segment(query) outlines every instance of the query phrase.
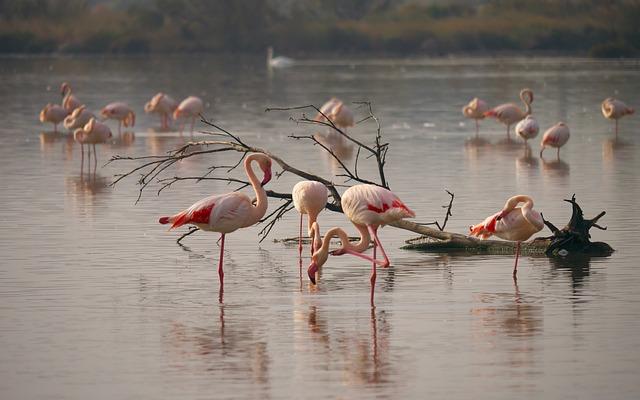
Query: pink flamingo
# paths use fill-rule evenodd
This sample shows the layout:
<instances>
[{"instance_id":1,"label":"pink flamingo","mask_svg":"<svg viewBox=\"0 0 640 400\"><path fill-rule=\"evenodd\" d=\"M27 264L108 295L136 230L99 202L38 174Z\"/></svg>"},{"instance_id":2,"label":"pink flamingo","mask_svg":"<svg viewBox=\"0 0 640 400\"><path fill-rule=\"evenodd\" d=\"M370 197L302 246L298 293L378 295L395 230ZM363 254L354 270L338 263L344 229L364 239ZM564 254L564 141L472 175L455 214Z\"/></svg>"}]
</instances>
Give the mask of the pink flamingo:
<instances>
[{"instance_id":1,"label":"pink flamingo","mask_svg":"<svg viewBox=\"0 0 640 400\"><path fill-rule=\"evenodd\" d=\"M121 102L113 102L103 107L100 113L103 118L108 119L115 119L119 121L118 129L118 133L121 133L121 126L129 127L135 125L135 114L133 110L125 103Z\"/></svg>"},{"instance_id":2,"label":"pink flamingo","mask_svg":"<svg viewBox=\"0 0 640 400\"><path fill-rule=\"evenodd\" d=\"M84 126L84 127L76 129L74 133L74 138L76 142L80 143L82 156L81 161L84 166L84 145L92 145L94 156L94 173L97 166L97 154L95 145L98 144L107 142L112 136L110 128L105 124L98 121L92 117ZM88 147L89 168L90 168L91 148Z\"/></svg>"},{"instance_id":3,"label":"pink flamingo","mask_svg":"<svg viewBox=\"0 0 640 400\"><path fill-rule=\"evenodd\" d=\"M292 197L295 209L300 213L299 248L299 256L301 259L302 251L302 236L303 214L308 214L308 224L309 234L311 238L311 255L322 245L321 236L315 235L315 231L312 228L313 223L317 221L318 214L325 208L328 198L328 191L325 185L316 181L300 181L292 188Z\"/></svg>"},{"instance_id":4,"label":"pink flamingo","mask_svg":"<svg viewBox=\"0 0 640 400\"><path fill-rule=\"evenodd\" d=\"M201 230L221 233L221 241L218 270L222 297L224 271L223 270L223 258L225 235L238 229L248 227L258 222L264 215L268 206L267 196L263 187L271 178L271 159L264 154L254 153L244 160L244 169L256 195L256 204L252 204L252 199L244 193L236 192L209 196L197 202L190 207L172 216L159 218L159 223L164 224L172 223L171 230L186 224L196 225ZM259 181L251 165L255 160L265 174L262 182Z\"/></svg>"},{"instance_id":5,"label":"pink flamingo","mask_svg":"<svg viewBox=\"0 0 640 400\"><path fill-rule=\"evenodd\" d=\"M541 214L533 209L533 199L526 195L517 195L508 199L505 205L501 211L488 217L482 222L469 228L471 236L476 236L482 239L486 239L494 235L503 239L517 242L515 262L513 272L514 279L517 274L517 268L521 242L527 240L534 234L543 229L544 225L543 219ZM517 207L519 203L524 203L522 207Z\"/></svg>"},{"instance_id":6,"label":"pink flamingo","mask_svg":"<svg viewBox=\"0 0 640 400\"><path fill-rule=\"evenodd\" d=\"M485 114L489 109L489 108L486 102L478 98L473 98L467 105L463 107L462 112L465 117L470 118L475 120L476 132L477 137L479 130L479 120L483 119L485 118Z\"/></svg>"},{"instance_id":7,"label":"pink flamingo","mask_svg":"<svg viewBox=\"0 0 640 400\"><path fill-rule=\"evenodd\" d=\"M169 119L172 114L178 106L178 102L165 93L159 92L148 102L145 105L144 109L146 113L156 113L160 115L161 119L161 128L166 129L169 125Z\"/></svg>"},{"instance_id":8,"label":"pink flamingo","mask_svg":"<svg viewBox=\"0 0 640 400\"><path fill-rule=\"evenodd\" d=\"M63 124L66 129L73 130L80 128L87 124L91 118L95 118L94 114L86 109L85 105L82 105L74 109L72 113L65 117Z\"/></svg>"},{"instance_id":9,"label":"pink flamingo","mask_svg":"<svg viewBox=\"0 0 640 400\"><path fill-rule=\"evenodd\" d=\"M546 147L547 146L557 148L557 157L559 160L559 155L560 147L567 143L570 137L570 133L569 128L564 122L560 122L550 128L544 133L541 145L540 157L542 158L542 154Z\"/></svg>"},{"instance_id":10,"label":"pink flamingo","mask_svg":"<svg viewBox=\"0 0 640 400\"><path fill-rule=\"evenodd\" d=\"M390 262L376 232L380 226L408 217L415 217L415 213L411 210L393 193L387 189L372 184L361 184L350 187L343 195L341 201L343 212L361 234L360 242L355 245L350 244L346 234L341 228L333 228L328 231L323 240L321 248L314 253L308 271L309 278L315 285L315 275L318 269L327 259L329 243L332 237L340 237L342 244L341 248L332 252L333 255L351 254L363 258L372 262L372 270L370 278L371 286L371 304L373 305L374 292L376 277L376 263L388 268ZM362 254L368 247L372 236L374 240L373 258ZM384 260L376 260L376 246L380 247Z\"/></svg>"},{"instance_id":11,"label":"pink flamingo","mask_svg":"<svg viewBox=\"0 0 640 400\"><path fill-rule=\"evenodd\" d=\"M57 125L63 121L68 113L61 105L48 103L41 111L39 115L39 120L43 123L48 122L54 124L54 132L57 132Z\"/></svg>"},{"instance_id":12,"label":"pink flamingo","mask_svg":"<svg viewBox=\"0 0 640 400\"><path fill-rule=\"evenodd\" d=\"M538 135L539 131L539 126L537 121L529 114L527 117L519 122L518 123L515 128L516 133L525 141L525 148L527 145L527 141L534 138Z\"/></svg>"},{"instance_id":13,"label":"pink flamingo","mask_svg":"<svg viewBox=\"0 0 640 400\"><path fill-rule=\"evenodd\" d=\"M74 110L82 105L80 101L72 94L72 88L67 82L63 82L60 89L62 97L63 95L62 105L69 114Z\"/></svg>"},{"instance_id":14,"label":"pink flamingo","mask_svg":"<svg viewBox=\"0 0 640 400\"><path fill-rule=\"evenodd\" d=\"M619 100L612 98L606 98L602 103L601 107L602 113L605 118L615 120L615 133L617 138L618 130L618 120L624 116L633 114L635 111L634 109L628 106L623 102Z\"/></svg>"},{"instance_id":15,"label":"pink flamingo","mask_svg":"<svg viewBox=\"0 0 640 400\"><path fill-rule=\"evenodd\" d=\"M315 118L316 121L322 122L326 122L328 118L337 127L341 129L346 129L355 125L353 113L342 101L334 97L333 97L320 108L320 111ZM323 113L327 118L322 115Z\"/></svg>"},{"instance_id":16,"label":"pink flamingo","mask_svg":"<svg viewBox=\"0 0 640 400\"><path fill-rule=\"evenodd\" d=\"M193 133L193 130L195 122L195 118L200 116L204 109L203 101L199 98L194 96L189 96L181 102L175 110L173 116L176 120L181 117L191 118L191 126L190 133ZM182 133L184 126L183 124L181 127L181 133Z\"/></svg>"},{"instance_id":17,"label":"pink flamingo","mask_svg":"<svg viewBox=\"0 0 640 400\"><path fill-rule=\"evenodd\" d=\"M500 105L484 113L485 116L494 117L507 126L507 138L510 139L510 126L518 122L523 119L532 112L531 105L533 101L534 97L533 93L531 89L526 88L521 90L520 97L525 106L525 110L520 109L517 105L510 103Z\"/></svg>"}]
</instances>

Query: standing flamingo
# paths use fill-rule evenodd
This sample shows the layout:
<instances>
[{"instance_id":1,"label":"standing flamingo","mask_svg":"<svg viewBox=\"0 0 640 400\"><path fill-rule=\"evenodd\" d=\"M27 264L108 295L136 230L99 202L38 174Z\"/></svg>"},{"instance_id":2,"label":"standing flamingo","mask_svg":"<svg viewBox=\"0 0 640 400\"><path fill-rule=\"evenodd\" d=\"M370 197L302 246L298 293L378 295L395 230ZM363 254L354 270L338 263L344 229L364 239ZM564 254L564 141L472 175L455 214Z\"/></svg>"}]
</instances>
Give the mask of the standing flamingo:
<instances>
[{"instance_id":1,"label":"standing flamingo","mask_svg":"<svg viewBox=\"0 0 640 400\"><path fill-rule=\"evenodd\" d=\"M146 113L156 113L160 115L161 119L161 128L167 129L169 125L169 119L172 114L178 106L178 102L165 93L159 92L148 102L145 105L144 109Z\"/></svg>"},{"instance_id":2,"label":"standing flamingo","mask_svg":"<svg viewBox=\"0 0 640 400\"><path fill-rule=\"evenodd\" d=\"M110 128L105 124L98 121L92 117L84 126L84 127L76 129L74 133L74 138L81 146L81 152L82 156L81 161L84 166L84 145L86 144L88 148L88 161L90 169L91 148L88 146L92 144L94 156L94 173L97 166L97 161L96 144L105 143L112 135Z\"/></svg>"},{"instance_id":3,"label":"standing flamingo","mask_svg":"<svg viewBox=\"0 0 640 400\"><path fill-rule=\"evenodd\" d=\"M85 105L81 105L81 106L74 109L72 113L65 117L63 124L66 129L73 130L80 128L87 124L91 118L95 118L94 114L86 109Z\"/></svg>"},{"instance_id":4,"label":"standing flamingo","mask_svg":"<svg viewBox=\"0 0 640 400\"><path fill-rule=\"evenodd\" d=\"M376 232L380 226L408 217L415 217L415 213L411 210L393 193L387 189L372 184L361 184L350 187L343 195L341 201L343 212L359 231L361 235L361 241L356 245L351 245L346 237L346 233L339 228L334 228L328 231L323 240L321 249L314 253L308 272L310 280L315 284L315 274L318 268L326 261L330 239L336 236L341 237L342 247L331 254L338 255L348 253L372 261L372 270L370 278L371 286L371 304L373 304L376 275L376 263L388 268L390 262ZM370 236L374 239L373 258L360 253L366 250L370 242ZM380 247L384 260L376 260L376 246Z\"/></svg>"},{"instance_id":5,"label":"standing flamingo","mask_svg":"<svg viewBox=\"0 0 640 400\"><path fill-rule=\"evenodd\" d=\"M190 133L193 133L193 130L195 122L195 118L200 116L204 109L203 101L199 97L193 96L189 96L181 102L175 110L173 116L176 120L181 117L191 118L191 126ZM184 126L183 124L181 127L181 133L182 133Z\"/></svg>"},{"instance_id":6,"label":"standing flamingo","mask_svg":"<svg viewBox=\"0 0 640 400\"><path fill-rule=\"evenodd\" d=\"M533 101L534 97L533 93L531 89L525 88L520 91L520 100L524 103L525 109L524 111L514 104L510 103L500 105L484 113L485 116L494 117L507 126L507 138L510 139L510 126L518 122L523 119L532 112L531 105Z\"/></svg>"},{"instance_id":7,"label":"standing flamingo","mask_svg":"<svg viewBox=\"0 0 640 400\"><path fill-rule=\"evenodd\" d=\"M615 120L615 133L617 138L618 130L618 120L624 116L633 114L635 111L633 108L629 107L623 102L619 100L612 98L606 98L602 103L601 107L602 113L605 118Z\"/></svg>"},{"instance_id":8,"label":"standing flamingo","mask_svg":"<svg viewBox=\"0 0 640 400\"><path fill-rule=\"evenodd\" d=\"M334 97L333 97L320 108L320 111L315 118L316 121L323 122L327 121L327 118L337 127L341 129L346 129L355 125L353 113L342 101Z\"/></svg>"},{"instance_id":9,"label":"standing flamingo","mask_svg":"<svg viewBox=\"0 0 640 400\"><path fill-rule=\"evenodd\" d=\"M544 133L541 145L540 158L547 145L548 146L557 148L557 157L559 160L559 155L560 147L567 143L570 137L569 127L563 122L560 122L550 128Z\"/></svg>"},{"instance_id":10,"label":"standing flamingo","mask_svg":"<svg viewBox=\"0 0 640 400\"><path fill-rule=\"evenodd\" d=\"M521 242L527 240L534 234L543 229L544 225L543 219L541 214L533 209L533 200L530 196L524 195L517 195L508 199L505 205L501 211L488 217L482 222L476 225L470 227L470 235L486 239L494 235L503 239L517 242L515 262L513 272L514 279L517 274L517 268ZM520 207L516 206L521 203L525 203Z\"/></svg>"},{"instance_id":11,"label":"standing flamingo","mask_svg":"<svg viewBox=\"0 0 640 400\"><path fill-rule=\"evenodd\" d=\"M68 113L61 105L48 103L41 111L39 115L39 120L43 123L48 122L54 124L54 132L57 132L57 125L63 121Z\"/></svg>"},{"instance_id":12,"label":"standing flamingo","mask_svg":"<svg viewBox=\"0 0 640 400\"><path fill-rule=\"evenodd\" d=\"M525 148L527 145L527 141L534 138L538 135L539 131L539 126L537 121L529 114L527 117L519 122L518 123L515 128L516 133L522 138L524 139L525 143Z\"/></svg>"},{"instance_id":13,"label":"standing flamingo","mask_svg":"<svg viewBox=\"0 0 640 400\"><path fill-rule=\"evenodd\" d=\"M318 214L325 208L328 197L328 191L325 185L316 181L300 181L292 188L292 197L295 209L300 213L299 246L299 256L301 259L302 249L302 236L303 214L308 214L308 224L309 234L311 238L311 255L322 245L321 237L312 230L312 224L317 221Z\"/></svg>"},{"instance_id":14,"label":"standing flamingo","mask_svg":"<svg viewBox=\"0 0 640 400\"><path fill-rule=\"evenodd\" d=\"M489 109L489 108L486 102L478 98L473 98L467 105L463 107L462 112L465 117L470 118L475 120L476 132L476 137L479 132L479 120L483 119L485 118L485 114Z\"/></svg>"},{"instance_id":15,"label":"standing flamingo","mask_svg":"<svg viewBox=\"0 0 640 400\"><path fill-rule=\"evenodd\" d=\"M225 235L241 228L248 227L258 222L265 214L268 204L267 196L263 187L271 178L271 159L264 154L254 153L245 159L244 168L248 178L255 192L256 200L255 206L250 197L243 193L237 192L209 196L197 202L190 207L172 216L159 218L159 223L164 224L171 224L171 229L187 224L195 225L201 230L221 233L221 241L218 270L221 290L220 297L222 297L224 272L223 271L223 258ZM257 162L264 174L263 182L259 181L251 165L253 161Z\"/></svg>"},{"instance_id":16,"label":"standing flamingo","mask_svg":"<svg viewBox=\"0 0 640 400\"><path fill-rule=\"evenodd\" d=\"M118 129L118 133L121 133L121 126L129 127L135 125L135 114L133 110L125 103L121 102L114 102L107 105L102 109L100 113L103 118L108 119L115 119L119 121Z\"/></svg>"},{"instance_id":17,"label":"standing flamingo","mask_svg":"<svg viewBox=\"0 0 640 400\"><path fill-rule=\"evenodd\" d=\"M69 114L74 110L82 105L80 101L72 94L72 88L67 82L63 82L60 89L62 97L63 95L62 105Z\"/></svg>"}]
</instances>

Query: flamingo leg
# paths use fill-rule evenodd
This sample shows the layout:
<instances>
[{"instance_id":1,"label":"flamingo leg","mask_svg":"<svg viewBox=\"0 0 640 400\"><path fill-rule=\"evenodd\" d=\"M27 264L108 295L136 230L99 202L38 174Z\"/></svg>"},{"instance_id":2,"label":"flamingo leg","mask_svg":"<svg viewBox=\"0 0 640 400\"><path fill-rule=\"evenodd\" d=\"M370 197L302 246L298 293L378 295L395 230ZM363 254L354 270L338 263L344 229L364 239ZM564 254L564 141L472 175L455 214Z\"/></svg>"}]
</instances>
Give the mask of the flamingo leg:
<instances>
[{"instance_id":1,"label":"flamingo leg","mask_svg":"<svg viewBox=\"0 0 640 400\"><path fill-rule=\"evenodd\" d=\"M516 247L516 254L514 267L513 272L513 276L515 280L517 277L517 268L520 251L521 243L522 242L518 241Z\"/></svg>"},{"instance_id":2,"label":"flamingo leg","mask_svg":"<svg viewBox=\"0 0 640 400\"><path fill-rule=\"evenodd\" d=\"M475 119L476 135L476 137L478 137L479 131L479 124L478 119Z\"/></svg>"},{"instance_id":3,"label":"flamingo leg","mask_svg":"<svg viewBox=\"0 0 640 400\"><path fill-rule=\"evenodd\" d=\"M618 133L618 119L615 119L615 135L617 139Z\"/></svg>"},{"instance_id":4,"label":"flamingo leg","mask_svg":"<svg viewBox=\"0 0 640 400\"><path fill-rule=\"evenodd\" d=\"M93 144L94 161L94 175L97 167L97 154L95 144Z\"/></svg>"},{"instance_id":5,"label":"flamingo leg","mask_svg":"<svg viewBox=\"0 0 640 400\"><path fill-rule=\"evenodd\" d=\"M374 242L373 251L373 260L371 273L370 278L370 283L371 287L370 294L370 302L371 306L374 306L374 297L376 278L377 274L376 269L376 259L375 261L376 255L376 242Z\"/></svg>"},{"instance_id":6,"label":"flamingo leg","mask_svg":"<svg viewBox=\"0 0 640 400\"><path fill-rule=\"evenodd\" d=\"M300 214L299 234L299 243L298 247L299 253L299 257L301 260L302 254L302 234L303 220L303 216L304 215ZM313 245L312 247L312 253L313 251Z\"/></svg>"},{"instance_id":7,"label":"flamingo leg","mask_svg":"<svg viewBox=\"0 0 640 400\"><path fill-rule=\"evenodd\" d=\"M224 276L223 265L224 249L225 237L225 233L221 234L220 242L220 252L218 268L218 273L220 281L220 285L222 289L223 286L223 282Z\"/></svg>"},{"instance_id":8,"label":"flamingo leg","mask_svg":"<svg viewBox=\"0 0 640 400\"><path fill-rule=\"evenodd\" d=\"M380 260L376 260L376 259L358 252L352 250L346 249L345 248L344 253L345 254L350 254L366 260L377 264L383 265L385 261Z\"/></svg>"},{"instance_id":9,"label":"flamingo leg","mask_svg":"<svg viewBox=\"0 0 640 400\"><path fill-rule=\"evenodd\" d=\"M81 145L81 177L81 179L83 174L84 160L84 146L82 142Z\"/></svg>"},{"instance_id":10,"label":"flamingo leg","mask_svg":"<svg viewBox=\"0 0 640 400\"><path fill-rule=\"evenodd\" d=\"M507 139L510 139L510 124L507 124Z\"/></svg>"},{"instance_id":11,"label":"flamingo leg","mask_svg":"<svg viewBox=\"0 0 640 400\"><path fill-rule=\"evenodd\" d=\"M559 156L560 149L558 146L557 151L557 159L559 160L560 159Z\"/></svg>"},{"instance_id":12,"label":"flamingo leg","mask_svg":"<svg viewBox=\"0 0 640 400\"><path fill-rule=\"evenodd\" d=\"M377 235L377 231L378 227L374 227L368 224L368 228L371 235L374 239L374 260L375 258L375 253L376 245L380 247L380 250L384 258L384 262L380 265L385 268L389 266L390 265L390 261Z\"/></svg>"}]
</instances>

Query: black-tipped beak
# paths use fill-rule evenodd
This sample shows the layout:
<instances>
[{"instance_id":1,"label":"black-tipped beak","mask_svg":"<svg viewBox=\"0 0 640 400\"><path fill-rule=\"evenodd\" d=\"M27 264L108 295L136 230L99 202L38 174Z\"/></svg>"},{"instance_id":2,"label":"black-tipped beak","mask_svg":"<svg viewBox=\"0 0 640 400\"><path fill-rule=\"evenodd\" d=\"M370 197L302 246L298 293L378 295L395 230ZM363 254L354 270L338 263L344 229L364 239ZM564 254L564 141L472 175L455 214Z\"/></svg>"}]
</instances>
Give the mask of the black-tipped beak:
<instances>
[{"instance_id":1,"label":"black-tipped beak","mask_svg":"<svg viewBox=\"0 0 640 400\"><path fill-rule=\"evenodd\" d=\"M308 275L311 282L311 283L315 285L316 283L316 275L318 268L316 263L314 262L312 262L309 267L308 270Z\"/></svg>"},{"instance_id":2,"label":"black-tipped beak","mask_svg":"<svg viewBox=\"0 0 640 400\"><path fill-rule=\"evenodd\" d=\"M268 183L271 179L272 178L272 174L270 169L264 171L265 173L264 177L261 183L261 186L263 186Z\"/></svg>"}]
</instances>

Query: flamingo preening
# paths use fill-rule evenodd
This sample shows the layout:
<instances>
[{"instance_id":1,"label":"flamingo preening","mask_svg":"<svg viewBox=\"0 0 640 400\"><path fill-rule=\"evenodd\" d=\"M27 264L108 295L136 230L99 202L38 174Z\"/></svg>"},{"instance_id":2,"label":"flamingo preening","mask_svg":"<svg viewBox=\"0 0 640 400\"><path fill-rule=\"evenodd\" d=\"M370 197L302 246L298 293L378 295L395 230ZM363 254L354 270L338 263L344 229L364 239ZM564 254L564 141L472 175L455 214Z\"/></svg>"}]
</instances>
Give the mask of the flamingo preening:
<instances>
[{"instance_id":1,"label":"flamingo preening","mask_svg":"<svg viewBox=\"0 0 640 400\"><path fill-rule=\"evenodd\" d=\"M462 112L465 117L475 120L476 136L478 135L479 129L479 120L483 119L485 118L485 114L489 109L489 108L486 102L478 98L475 98L462 108Z\"/></svg>"},{"instance_id":2,"label":"flamingo preening","mask_svg":"<svg viewBox=\"0 0 640 400\"><path fill-rule=\"evenodd\" d=\"M133 110L125 103L121 102L113 102L103 107L100 113L103 118L108 119L114 119L119 121L118 129L118 133L121 133L121 126L129 127L135 125L135 114Z\"/></svg>"},{"instance_id":3,"label":"flamingo preening","mask_svg":"<svg viewBox=\"0 0 640 400\"><path fill-rule=\"evenodd\" d=\"M311 282L315 284L315 276L318 268L326 262L329 244L332 237L339 237L342 242L341 248L331 253L336 256L347 253L363 258L372 262L372 270L370 278L371 286L371 304L373 304L376 275L376 265L379 264L383 267L388 267L390 262L376 232L380 226L408 217L415 217L415 213L406 206L394 193L382 187L369 184L360 184L351 187L342 195L341 204L343 211L347 217L361 234L361 240L355 245L351 245L346 234L341 228L333 228L328 231L323 240L321 248L314 253L308 271ZM362 254L368 247L372 237L374 241L373 258ZM384 260L376 260L376 247L380 247Z\"/></svg>"},{"instance_id":4,"label":"flamingo preening","mask_svg":"<svg viewBox=\"0 0 640 400\"><path fill-rule=\"evenodd\" d=\"M256 198L255 206L251 198L242 192L233 192L220 195L212 195L197 202L190 207L172 216L166 216L159 219L160 224L172 224L170 229L176 228L186 224L196 225L201 230L221 233L221 240L218 270L220 285L220 299L222 299L224 273L223 268L223 259L225 235L238 229L248 227L258 222L264 215L268 206L267 196L263 187L271 178L271 159L264 154L254 153L247 157L244 162L244 168L247 176L255 192ZM252 167L253 162L257 162L264 174L263 180L259 181Z\"/></svg>"},{"instance_id":5,"label":"flamingo preening","mask_svg":"<svg viewBox=\"0 0 640 400\"><path fill-rule=\"evenodd\" d=\"M322 243L320 235L315 235L315 231L312 228L313 223L317 221L318 214L324 209L327 203L328 195L328 191L325 185L316 181L300 181L292 188L292 197L295 209L300 213L299 246L299 257L301 257L302 251L302 237L303 215L308 214L308 227L311 240L311 255L320 247Z\"/></svg>"},{"instance_id":6,"label":"flamingo preening","mask_svg":"<svg viewBox=\"0 0 640 400\"><path fill-rule=\"evenodd\" d=\"M516 276L521 242L527 240L534 234L543 229L544 225L542 215L537 211L533 210L533 200L530 196L524 195L517 195L508 199L502 210L488 217L482 222L469 228L471 236L476 236L482 239L486 239L494 235L503 239L517 242L515 262L513 272L514 279ZM524 203L521 207L517 207L519 203Z\"/></svg>"},{"instance_id":7,"label":"flamingo preening","mask_svg":"<svg viewBox=\"0 0 640 400\"><path fill-rule=\"evenodd\" d=\"M612 98L607 98L602 102L601 107L602 113L605 118L615 120L615 132L616 138L618 133L618 120L624 116L633 114L635 111L634 109L628 106L623 102L619 100Z\"/></svg>"},{"instance_id":8,"label":"flamingo preening","mask_svg":"<svg viewBox=\"0 0 640 400\"><path fill-rule=\"evenodd\" d=\"M527 117L519 122L518 123L515 128L516 133L524 140L526 147L527 145L527 141L534 138L538 135L539 131L539 126L537 121L529 114Z\"/></svg>"},{"instance_id":9,"label":"flamingo preening","mask_svg":"<svg viewBox=\"0 0 640 400\"><path fill-rule=\"evenodd\" d=\"M68 113L61 105L48 103L41 111L39 115L39 120L43 123L49 122L54 124L54 132L57 132L57 125L62 122L63 122Z\"/></svg>"},{"instance_id":10,"label":"flamingo preening","mask_svg":"<svg viewBox=\"0 0 640 400\"><path fill-rule=\"evenodd\" d=\"M560 122L550 128L544 133L541 145L540 157L547 146L557 148L557 157L559 160L559 152L561 147L566 144L570 137L570 133L569 128L564 122Z\"/></svg>"},{"instance_id":11,"label":"flamingo preening","mask_svg":"<svg viewBox=\"0 0 640 400\"><path fill-rule=\"evenodd\" d=\"M63 82L60 87L61 95L63 96L62 105L69 114L74 110L82 105L80 101L73 95L71 86L67 82Z\"/></svg>"},{"instance_id":12,"label":"flamingo preening","mask_svg":"<svg viewBox=\"0 0 640 400\"><path fill-rule=\"evenodd\" d=\"M155 113L160 115L161 119L161 128L166 129L169 127L169 120L171 116L178 106L178 102L165 93L159 92L148 102L145 105L144 109L146 113Z\"/></svg>"},{"instance_id":13,"label":"flamingo preening","mask_svg":"<svg viewBox=\"0 0 640 400\"><path fill-rule=\"evenodd\" d=\"M315 118L315 121L324 122L328 119L337 127L341 129L346 129L355 125L353 113L342 101L334 97L333 97L320 108L320 111Z\"/></svg>"},{"instance_id":14,"label":"flamingo preening","mask_svg":"<svg viewBox=\"0 0 640 400\"><path fill-rule=\"evenodd\" d=\"M204 110L204 106L203 102L199 97L193 96L189 96L180 103L173 113L173 116L176 120L181 117L187 118L191 118L191 124L190 133L193 133L193 130L195 122L195 118L200 116ZM183 124L181 127L181 133L182 133L184 126Z\"/></svg>"},{"instance_id":15,"label":"flamingo preening","mask_svg":"<svg viewBox=\"0 0 640 400\"><path fill-rule=\"evenodd\" d=\"M510 126L520 121L532 113L531 103L533 102L534 96L531 89L525 88L520 91L520 98L525 107L525 110L520 109L516 104L510 103L499 105L484 113L485 116L494 117L507 126L507 138L510 139Z\"/></svg>"},{"instance_id":16,"label":"flamingo preening","mask_svg":"<svg viewBox=\"0 0 640 400\"><path fill-rule=\"evenodd\" d=\"M63 122L64 127L69 130L74 130L78 128L84 127L91 119L91 118L95 118L95 115L91 112L87 110L85 105L81 105L75 109L70 114L66 116Z\"/></svg>"}]
</instances>

